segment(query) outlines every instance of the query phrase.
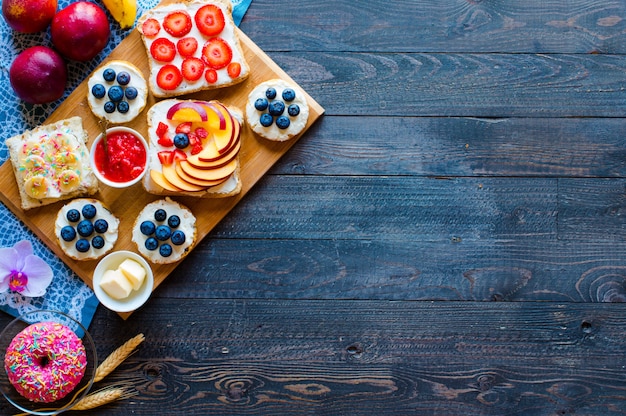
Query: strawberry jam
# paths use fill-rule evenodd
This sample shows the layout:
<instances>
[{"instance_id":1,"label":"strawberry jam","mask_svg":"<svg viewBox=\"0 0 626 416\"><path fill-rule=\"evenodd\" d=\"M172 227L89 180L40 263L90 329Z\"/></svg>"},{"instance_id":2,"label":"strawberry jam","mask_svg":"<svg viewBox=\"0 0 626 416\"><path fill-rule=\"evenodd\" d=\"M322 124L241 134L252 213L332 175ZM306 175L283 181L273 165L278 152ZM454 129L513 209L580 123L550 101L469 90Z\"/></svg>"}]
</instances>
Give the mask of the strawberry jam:
<instances>
[{"instance_id":1,"label":"strawberry jam","mask_svg":"<svg viewBox=\"0 0 626 416\"><path fill-rule=\"evenodd\" d=\"M122 131L116 131L107 133L106 148L102 139L96 146L94 157L96 168L105 178L113 182L122 183L130 181L136 178L143 173L146 165L147 156L146 149L138 137L131 133Z\"/></svg>"}]
</instances>

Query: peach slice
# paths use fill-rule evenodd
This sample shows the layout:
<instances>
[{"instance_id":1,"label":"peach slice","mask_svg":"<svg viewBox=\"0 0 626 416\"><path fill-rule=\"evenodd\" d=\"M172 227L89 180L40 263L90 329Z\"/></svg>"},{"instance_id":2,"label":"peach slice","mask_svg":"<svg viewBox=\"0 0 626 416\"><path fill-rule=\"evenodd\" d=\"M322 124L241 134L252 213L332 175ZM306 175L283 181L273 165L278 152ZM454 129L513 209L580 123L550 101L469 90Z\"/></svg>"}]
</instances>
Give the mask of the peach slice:
<instances>
[{"instance_id":1,"label":"peach slice","mask_svg":"<svg viewBox=\"0 0 626 416\"><path fill-rule=\"evenodd\" d=\"M205 187L207 188L218 185L225 181L226 178L210 181L212 180L204 180L192 177L182 170L180 163L175 164L176 173L185 181L196 185Z\"/></svg>"},{"instance_id":2,"label":"peach slice","mask_svg":"<svg viewBox=\"0 0 626 416\"><path fill-rule=\"evenodd\" d=\"M183 122L207 122L208 116L205 107L195 102L186 101L177 102L177 103L170 107L166 116L168 120Z\"/></svg>"},{"instance_id":3,"label":"peach slice","mask_svg":"<svg viewBox=\"0 0 626 416\"><path fill-rule=\"evenodd\" d=\"M201 105L205 108L207 115L207 124L210 130L225 130L227 125L227 121L223 114L210 102L197 102L195 103Z\"/></svg>"},{"instance_id":4,"label":"peach slice","mask_svg":"<svg viewBox=\"0 0 626 416\"><path fill-rule=\"evenodd\" d=\"M150 172L150 178L159 186L168 191L175 192L181 192L182 190L176 187L167 181L161 172L157 170L151 169Z\"/></svg>"},{"instance_id":5,"label":"peach slice","mask_svg":"<svg viewBox=\"0 0 626 416\"><path fill-rule=\"evenodd\" d=\"M225 106L218 102L210 103L222 116L226 121L226 128L212 131L215 144L219 153L225 153L231 145L235 136L235 125L240 123L233 118L229 110Z\"/></svg>"},{"instance_id":6,"label":"peach slice","mask_svg":"<svg viewBox=\"0 0 626 416\"><path fill-rule=\"evenodd\" d=\"M227 178L230 175L237 169L239 160L235 159L224 166L214 169L200 169L191 165L188 161L184 160L179 162L182 170L190 176L199 179L207 181L214 181Z\"/></svg>"},{"instance_id":7,"label":"peach slice","mask_svg":"<svg viewBox=\"0 0 626 416\"><path fill-rule=\"evenodd\" d=\"M192 155L187 158L187 161L192 165L200 169L213 169L221 167L227 164L233 160L237 155L240 149L241 145L241 140L236 140L235 144L225 153L214 159L209 161L203 160L198 157L200 155Z\"/></svg>"},{"instance_id":8,"label":"peach slice","mask_svg":"<svg viewBox=\"0 0 626 416\"><path fill-rule=\"evenodd\" d=\"M162 165L162 171L163 177L171 184L175 187L187 192L195 192L204 190L206 187L193 184L186 181L181 178L177 173L175 168L175 164L168 165Z\"/></svg>"},{"instance_id":9,"label":"peach slice","mask_svg":"<svg viewBox=\"0 0 626 416\"><path fill-rule=\"evenodd\" d=\"M235 119L234 122L232 132L232 141L230 141L230 146L220 151L217 144L217 141L214 134L214 140L209 140L204 147L201 152L197 154L197 160L205 162L211 162L222 158L226 153L230 153L231 149L240 141L240 132L241 128L239 123Z\"/></svg>"}]
</instances>

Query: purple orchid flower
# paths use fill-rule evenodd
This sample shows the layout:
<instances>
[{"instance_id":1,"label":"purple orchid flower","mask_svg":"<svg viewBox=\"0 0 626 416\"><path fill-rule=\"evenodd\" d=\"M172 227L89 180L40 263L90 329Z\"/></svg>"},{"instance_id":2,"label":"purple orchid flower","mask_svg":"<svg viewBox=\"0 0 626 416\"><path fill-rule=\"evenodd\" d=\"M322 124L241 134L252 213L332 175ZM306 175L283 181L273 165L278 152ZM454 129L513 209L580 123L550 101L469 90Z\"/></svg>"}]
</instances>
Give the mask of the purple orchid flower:
<instances>
[{"instance_id":1,"label":"purple orchid flower","mask_svg":"<svg viewBox=\"0 0 626 416\"><path fill-rule=\"evenodd\" d=\"M0 248L0 293L4 293L9 289L28 297L38 297L44 295L53 278L53 273L51 268L45 261L34 254L32 244L27 240L21 240L12 247L4 248Z\"/></svg>"}]
</instances>

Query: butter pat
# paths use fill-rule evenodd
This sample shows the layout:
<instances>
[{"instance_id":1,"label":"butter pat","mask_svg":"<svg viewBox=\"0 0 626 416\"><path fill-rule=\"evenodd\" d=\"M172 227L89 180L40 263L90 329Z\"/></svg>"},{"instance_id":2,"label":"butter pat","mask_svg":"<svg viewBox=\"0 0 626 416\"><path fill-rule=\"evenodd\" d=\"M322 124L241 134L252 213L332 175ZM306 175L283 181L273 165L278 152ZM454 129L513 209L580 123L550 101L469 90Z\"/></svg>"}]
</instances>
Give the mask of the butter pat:
<instances>
[{"instance_id":1,"label":"butter pat","mask_svg":"<svg viewBox=\"0 0 626 416\"><path fill-rule=\"evenodd\" d=\"M129 296L132 290L132 284L120 270L116 269L117 270L106 270L103 275L99 285L107 294L113 298L118 300L126 298Z\"/></svg>"},{"instance_id":2,"label":"butter pat","mask_svg":"<svg viewBox=\"0 0 626 416\"><path fill-rule=\"evenodd\" d=\"M125 260L120 264L118 268L123 274L126 278L131 284L133 290L138 290L143 283L146 276L146 271L142 265L136 261L130 258Z\"/></svg>"}]
</instances>

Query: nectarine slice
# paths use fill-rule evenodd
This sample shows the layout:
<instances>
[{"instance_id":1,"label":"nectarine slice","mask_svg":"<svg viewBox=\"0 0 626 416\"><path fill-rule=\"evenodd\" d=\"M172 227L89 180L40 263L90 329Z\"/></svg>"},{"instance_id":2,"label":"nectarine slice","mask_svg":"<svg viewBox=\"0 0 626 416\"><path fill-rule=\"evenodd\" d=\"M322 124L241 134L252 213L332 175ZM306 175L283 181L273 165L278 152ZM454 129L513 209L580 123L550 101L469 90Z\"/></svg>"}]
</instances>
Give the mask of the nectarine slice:
<instances>
[{"instance_id":1,"label":"nectarine slice","mask_svg":"<svg viewBox=\"0 0 626 416\"><path fill-rule=\"evenodd\" d=\"M176 187L184 191L191 192L203 191L206 187L193 184L186 181L181 178L177 173L175 168L175 164L171 164L169 165L162 165L162 171L163 177L171 184Z\"/></svg>"},{"instance_id":2,"label":"nectarine slice","mask_svg":"<svg viewBox=\"0 0 626 416\"><path fill-rule=\"evenodd\" d=\"M190 176L202 180L213 181L226 178L230 175L237 169L238 165L238 160L234 158L234 160L225 165L216 169L200 169L191 165L188 161L184 160L179 162L182 170Z\"/></svg>"},{"instance_id":3,"label":"nectarine slice","mask_svg":"<svg viewBox=\"0 0 626 416\"><path fill-rule=\"evenodd\" d=\"M182 190L176 187L167 181L161 172L153 169L150 169L150 178L159 186L164 189L168 191L175 192L181 192Z\"/></svg>"}]
</instances>

